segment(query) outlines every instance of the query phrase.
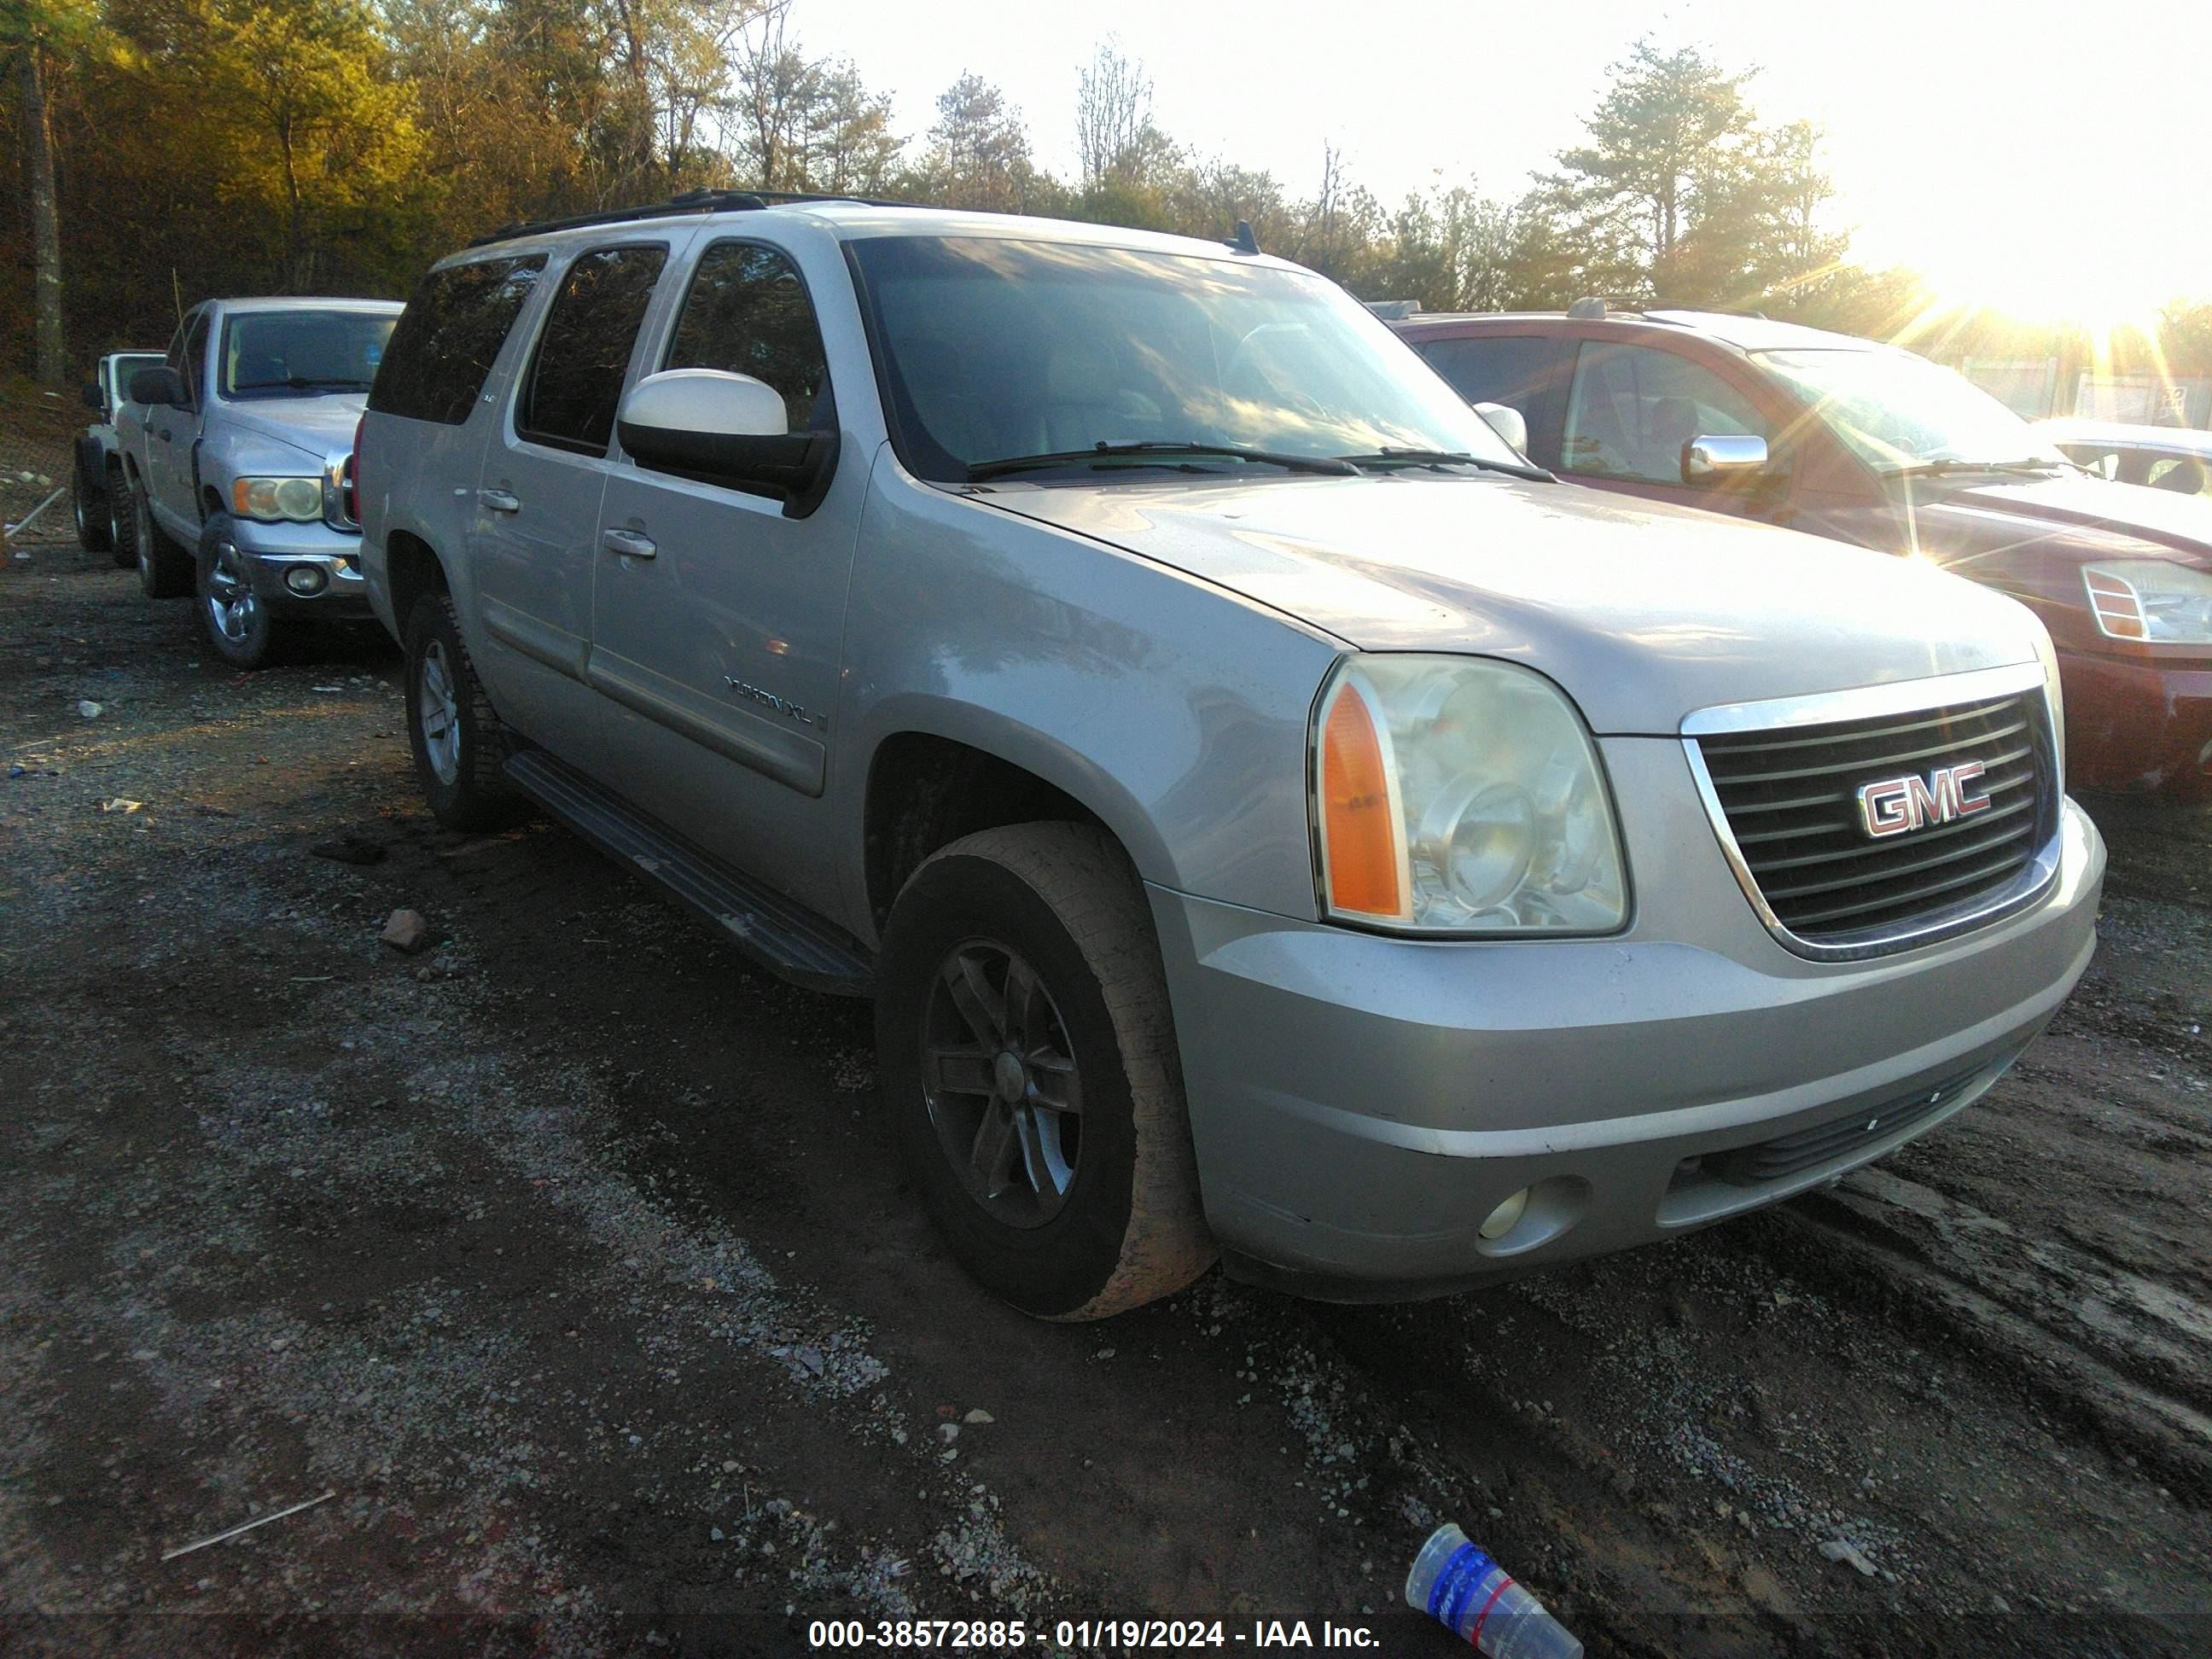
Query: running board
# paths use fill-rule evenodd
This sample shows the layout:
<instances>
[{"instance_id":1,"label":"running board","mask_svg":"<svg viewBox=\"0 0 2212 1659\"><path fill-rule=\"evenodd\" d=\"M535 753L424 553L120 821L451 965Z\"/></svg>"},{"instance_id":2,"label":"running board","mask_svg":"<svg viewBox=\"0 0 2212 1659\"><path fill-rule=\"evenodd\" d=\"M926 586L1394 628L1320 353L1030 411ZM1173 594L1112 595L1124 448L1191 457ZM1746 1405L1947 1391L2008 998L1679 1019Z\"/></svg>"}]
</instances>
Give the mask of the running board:
<instances>
[{"instance_id":1,"label":"running board","mask_svg":"<svg viewBox=\"0 0 2212 1659\"><path fill-rule=\"evenodd\" d=\"M795 985L836 995L872 996L873 959L865 946L826 919L749 878L665 828L581 773L541 750L529 748L510 757L503 769L514 785L556 820L610 857L652 880L671 897L702 917L767 969Z\"/></svg>"}]
</instances>

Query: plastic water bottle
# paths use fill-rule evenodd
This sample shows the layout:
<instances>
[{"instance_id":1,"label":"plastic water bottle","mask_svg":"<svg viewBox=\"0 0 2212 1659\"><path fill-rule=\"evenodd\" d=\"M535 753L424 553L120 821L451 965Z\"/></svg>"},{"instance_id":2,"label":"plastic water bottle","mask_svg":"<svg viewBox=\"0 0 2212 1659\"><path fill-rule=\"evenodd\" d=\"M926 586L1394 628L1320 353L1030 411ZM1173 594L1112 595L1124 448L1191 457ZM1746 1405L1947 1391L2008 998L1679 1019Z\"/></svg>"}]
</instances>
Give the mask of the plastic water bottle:
<instances>
[{"instance_id":1,"label":"plastic water bottle","mask_svg":"<svg viewBox=\"0 0 2212 1659\"><path fill-rule=\"evenodd\" d=\"M1553 1620L1546 1609L1452 1522L1436 1528L1414 1560L1407 1582L1406 1600L1415 1609L1426 1612L1491 1659L1583 1659L1583 1644Z\"/></svg>"}]
</instances>

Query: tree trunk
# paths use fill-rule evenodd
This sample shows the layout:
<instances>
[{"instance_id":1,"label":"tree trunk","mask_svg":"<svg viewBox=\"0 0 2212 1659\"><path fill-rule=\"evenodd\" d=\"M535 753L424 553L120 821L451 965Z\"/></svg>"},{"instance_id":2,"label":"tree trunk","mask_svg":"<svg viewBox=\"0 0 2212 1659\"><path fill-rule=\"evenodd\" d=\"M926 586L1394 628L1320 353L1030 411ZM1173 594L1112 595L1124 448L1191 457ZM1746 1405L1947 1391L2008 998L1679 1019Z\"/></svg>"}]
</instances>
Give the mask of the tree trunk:
<instances>
[{"instance_id":1,"label":"tree trunk","mask_svg":"<svg viewBox=\"0 0 2212 1659\"><path fill-rule=\"evenodd\" d=\"M36 379L45 386L59 388L67 381L67 358L63 307L64 289L56 179L50 118L46 96L43 51L34 40L24 46L21 63L22 130L28 153L35 264L35 312Z\"/></svg>"}]
</instances>

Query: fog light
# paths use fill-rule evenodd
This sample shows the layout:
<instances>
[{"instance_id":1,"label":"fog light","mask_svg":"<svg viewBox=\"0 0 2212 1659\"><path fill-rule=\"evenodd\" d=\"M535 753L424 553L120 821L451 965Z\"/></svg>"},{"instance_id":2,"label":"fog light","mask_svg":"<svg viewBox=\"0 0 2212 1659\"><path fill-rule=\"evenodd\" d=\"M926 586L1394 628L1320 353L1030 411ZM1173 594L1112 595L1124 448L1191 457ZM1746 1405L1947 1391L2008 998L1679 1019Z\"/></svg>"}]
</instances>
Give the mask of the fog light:
<instances>
[{"instance_id":1,"label":"fog light","mask_svg":"<svg viewBox=\"0 0 2212 1659\"><path fill-rule=\"evenodd\" d=\"M1480 1228L1480 1236L1485 1240L1495 1240L1508 1233L1521 1218L1526 1210L1529 1196L1529 1189L1522 1188L1510 1194L1492 1210Z\"/></svg>"},{"instance_id":2,"label":"fog light","mask_svg":"<svg viewBox=\"0 0 2212 1659\"><path fill-rule=\"evenodd\" d=\"M328 583L328 576L325 570L316 566L300 566L289 570L285 578L286 584L291 592L303 597L312 597L322 592Z\"/></svg>"}]
</instances>

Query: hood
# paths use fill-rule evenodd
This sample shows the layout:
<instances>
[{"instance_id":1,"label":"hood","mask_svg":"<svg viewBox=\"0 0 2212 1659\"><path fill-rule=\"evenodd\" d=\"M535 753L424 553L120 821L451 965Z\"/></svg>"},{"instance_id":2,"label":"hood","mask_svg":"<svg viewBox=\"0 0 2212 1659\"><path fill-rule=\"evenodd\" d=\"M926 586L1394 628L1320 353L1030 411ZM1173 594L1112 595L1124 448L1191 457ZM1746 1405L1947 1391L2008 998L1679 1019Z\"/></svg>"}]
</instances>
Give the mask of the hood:
<instances>
[{"instance_id":1,"label":"hood","mask_svg":"<svg viewBox=\"0 0 2212 1659\"><path fill-rule=\"evenodd\" d=\"M366 393L347 393L228 403L225 407L227 424L307 451L319 462L330 453L350 451L356 428L366 406Z\"/></svg>"},{"instance_id":2,"label":"hood","mask_svg":"<svg viewBox=\"0 0 2212 1659\"><path fill-rule=\"evenodd\" d=\"M1998 515L2018 522L2021 531L2031 533L2030 527L2057 526L2075 532L2057 539L2079 551L2082 559L2150 555L2144 543L2184 556L2177 562L2212 569L2212 500L2079 475L1985 483L1915 503L1914 513L1923 520L1964 514L1984 520Z\"/></svg>"},{"instance_id":3,"label":"hood","mask_svg":"<svg viewBox=\"0 0 2212 1659\"><path fill-rule=\"evenodd\" d=\"M1885 684L2036 660L2039 625L2017 603L1917 561L1875 553L1814 537L1562 483L1402 476L1216 483L994 486L990 505L1118 546L1297 617L1362 649L1458 651L1522 661L1565 687L1598 733L1674 734L1685 714L1703 707Z\"/></svg>"}]
</instances>

